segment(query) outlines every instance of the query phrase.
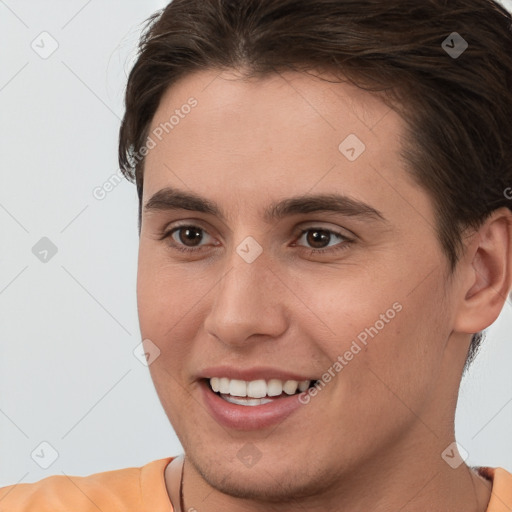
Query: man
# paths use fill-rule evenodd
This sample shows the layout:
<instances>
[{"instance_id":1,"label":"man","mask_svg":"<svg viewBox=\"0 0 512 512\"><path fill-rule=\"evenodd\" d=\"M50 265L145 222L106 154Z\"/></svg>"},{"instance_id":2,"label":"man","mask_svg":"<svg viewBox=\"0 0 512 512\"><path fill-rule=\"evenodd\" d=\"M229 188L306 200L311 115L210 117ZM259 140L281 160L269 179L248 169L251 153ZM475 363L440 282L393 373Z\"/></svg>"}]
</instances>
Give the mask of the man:
<instances>
[{"instance_id":1,"label":"man","mask_svg":"<svg viewBox=\"0 0 512 512\"><path fill-rule=\"evenodd\" d=\"M150 23L142 39L139 57L129 77L119 146L121 168L137 185L140 201L140 242L137 295L141 332L158 396L186 453L142 466L81 477L57 476L0 490L0 507L9 511L61 510L172 511L448 511L503 512L512 508L512 474L504 468L470 467L463 462L467 454L454 440L454 417L461 376L477 350L482 331L496 320L512 288L512 216L506 190L512 181L512 39L510 14L490 0L359 1L327 0L175 0Z\"/></svg>"}]
</instances>

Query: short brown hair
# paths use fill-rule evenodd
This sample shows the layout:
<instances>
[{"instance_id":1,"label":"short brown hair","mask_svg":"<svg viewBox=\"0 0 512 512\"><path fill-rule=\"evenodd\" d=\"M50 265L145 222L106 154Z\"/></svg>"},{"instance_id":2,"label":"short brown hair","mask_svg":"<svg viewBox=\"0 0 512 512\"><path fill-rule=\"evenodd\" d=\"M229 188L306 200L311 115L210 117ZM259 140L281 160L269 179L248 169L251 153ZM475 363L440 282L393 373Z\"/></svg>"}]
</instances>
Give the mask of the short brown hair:
<instances>
[{"instance_id":1,"label":"short brown hair","mask_svg":"<svg viewBox=\"0 0 512 512\"><path fill-rule=\"evenodd\" d=\"M140 152L145 146L151 122L164 92L179 79L194 71L209 69L243 69L246 76L264 76L284 70L304 71L322 68L333 72L361 87L385 94L407 122L407 135L402 146L402 156L416 182L428 192L435 206L437 235L453 272L463 248L463 233L466 228L478 228L495 209L511 204L504 191L512 184L512 32L511 14L493 0L173 0L168 6L149 17L140 41L138 58L129 75L125 98L126 111L120 128L119 162L122 173L137 186L139 201L139 229L140 233L144 160ZM472 339L465 369L474 358L483 335L478 332ZM458 55L449 51L457 43L464 53Z\"/></svg>"}]
</instances>

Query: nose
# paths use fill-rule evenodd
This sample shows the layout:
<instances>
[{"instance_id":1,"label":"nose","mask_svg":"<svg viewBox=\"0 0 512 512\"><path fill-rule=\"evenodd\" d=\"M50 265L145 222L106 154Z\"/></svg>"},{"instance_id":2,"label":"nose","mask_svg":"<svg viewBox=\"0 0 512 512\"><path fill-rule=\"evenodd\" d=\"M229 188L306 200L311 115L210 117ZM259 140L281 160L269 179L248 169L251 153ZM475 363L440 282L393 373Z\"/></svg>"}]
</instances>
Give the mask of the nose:
<instances>
[{"instance_id":1,"label":"nose","mask_svg":"<svg viewBox=\"0 0 512 512\"><path fill-rule=\"evenodd\" d=\"M248 264L234 250L223 276L212 290L211 306L204 323L207 333L215 337L225 344L235 346L242 346L257 340L262 341L279 337L287 330L287 318L285 301L287 289L278 276L277 269L270 268L268 260L262 254L254 261Z\"/></svg>"}]
</instances>

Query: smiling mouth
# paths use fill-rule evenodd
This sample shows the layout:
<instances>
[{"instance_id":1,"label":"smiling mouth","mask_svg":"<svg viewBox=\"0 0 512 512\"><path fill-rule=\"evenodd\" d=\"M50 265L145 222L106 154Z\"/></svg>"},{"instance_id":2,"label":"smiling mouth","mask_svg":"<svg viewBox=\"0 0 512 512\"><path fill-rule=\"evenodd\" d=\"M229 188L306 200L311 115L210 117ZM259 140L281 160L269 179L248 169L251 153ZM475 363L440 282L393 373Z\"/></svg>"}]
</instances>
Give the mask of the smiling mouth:
<instances>
[{"instance_id":1,"label":"smiling mouth","mask_svg":"<svg viewBox=\"0 0 512 512\"><path fill-rule=\"evenodd\" d=\"M247 406L257 406L266 404L302 393L316 384L319 380L307 380L299 381L291 380L283 381L278 379L246 381L235 379L231 379L224 377L214 377L204 380L211 391L227 402L238 405Z\"/></svg>"}]
</instances>

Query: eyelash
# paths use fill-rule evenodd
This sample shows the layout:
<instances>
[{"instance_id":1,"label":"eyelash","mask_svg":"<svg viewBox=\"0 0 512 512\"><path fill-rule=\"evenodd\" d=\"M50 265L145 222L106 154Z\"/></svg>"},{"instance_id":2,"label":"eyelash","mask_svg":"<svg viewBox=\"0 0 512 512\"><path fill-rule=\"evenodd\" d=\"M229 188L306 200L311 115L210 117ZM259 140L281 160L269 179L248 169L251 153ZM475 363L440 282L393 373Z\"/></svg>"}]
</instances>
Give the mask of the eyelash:
<instances>
[{"instance_id":1,"label":"eyelash","mask_svg":"<svg viewBox=\"0 0 512 512\"><path fill-rule=\"evenodd\" d=\"M315 249L313 248L309 249L309 254L322 254L334 252L347 249L348 247L353 241L340 232L330 229L315 227L310 227L300 231L298 239L299 239L306 233L312 231L320 231L329 233L343 239L343 242L341 242L336 246L324 249ZM172 238L173 233L185 228L193 228L199 231L206 231L198 226L188 225L183 225L177 226L163 233L159 240L169 239L173 241L169 244L172 248L184 253L192 253L202 250L199 248L189 248L185 246L177 244ZM308 249L307 247L299 246L306 250Z\"/></svg>"}]
</instances>

